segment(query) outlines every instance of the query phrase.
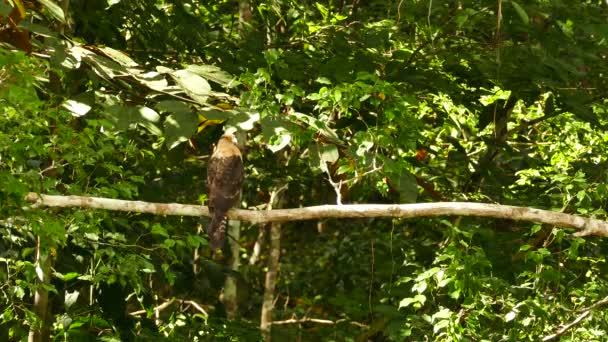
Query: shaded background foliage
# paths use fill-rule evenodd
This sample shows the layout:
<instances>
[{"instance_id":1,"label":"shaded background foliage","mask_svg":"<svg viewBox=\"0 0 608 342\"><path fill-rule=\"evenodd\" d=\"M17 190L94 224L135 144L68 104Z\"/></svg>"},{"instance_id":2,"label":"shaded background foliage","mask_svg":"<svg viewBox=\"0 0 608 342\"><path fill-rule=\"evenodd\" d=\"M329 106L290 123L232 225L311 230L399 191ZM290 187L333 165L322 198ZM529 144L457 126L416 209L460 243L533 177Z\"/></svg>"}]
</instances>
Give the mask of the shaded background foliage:
<instances>
[{"instance_id":1,"label":"shaded background foliage","mask_svg":"<svg viewBox=\"0 0 608 342\"><path fill-rule=\"evenodd\" d=\"M197 134L197 122L206 119L225 120L243 132L247 179L244 188L243 207L264 209L272 191L287 185L283 207L336 203L399 203L447 200L469 200L538 207L600 217L605 217L606 173L606 2L597 0L573 3L558 1L263 1L94 1L71 1L65 14L50 2L27 2L20 16L13 6L2 3L0 65L0 264L0 339L21 340L37 320L32 305L37 269L35 258L37 236L52 265L50 335L83 341L100 335L106 339L257 340L265 258L234 273L211 254L195 219L79 210L32 210L22 200L28 191L164 202L197 203L205 199L205 160L223 128L210 125ZM274 319L321 318L336 324L275 325L272 333L278 340L536 340L575 318L581 310L606 297L606 244L600 239L569 238L569 232L555 227L473 218L448 219L328 221L284 224L282 256ZM580 341L598 339L606 329L606 312L598 310L563 338ZM219 298L226 275L239 280L240 319L228 321ZM240 240L242 260L249 258L260 227L245 227ZM199 302L209 315L177 302L154 318L152 308L172 298ZM143 309L147 315L128 314Z\"/></svg>"}]
</instances>

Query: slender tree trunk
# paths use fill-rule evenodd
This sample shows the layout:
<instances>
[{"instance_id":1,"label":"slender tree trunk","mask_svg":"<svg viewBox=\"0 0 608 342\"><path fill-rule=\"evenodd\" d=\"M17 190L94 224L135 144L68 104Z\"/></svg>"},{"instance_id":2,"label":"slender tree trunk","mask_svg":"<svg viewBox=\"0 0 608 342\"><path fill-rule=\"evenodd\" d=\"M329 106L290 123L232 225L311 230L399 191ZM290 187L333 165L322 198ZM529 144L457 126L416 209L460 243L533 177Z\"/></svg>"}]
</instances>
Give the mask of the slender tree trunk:
<instances>
[{"instance_id":1,"label":"slender tree trunk","mask_svg":"<svg viewBox=\"0 0 608 342\"><path fill-rule=\"evenodd\" d=\"M227 276L224 285L223 303L226 309L227 316L229 319L233 319L237 318L239 310L238 309L238 294L237 279L233 276ZM227 239L230 250L230 258L228 261L228 265L232 271L238 272L240 264L239 251L240 225L240 221L229 221L228 234L231 237Z\"/></svg>"},{"instance_id":2,"label":"slender tree trunk","mask_svg":"<svg viewBox=\"0 0 608 342\"><path fill-rule=\"evenodd\" d=\"M265 286L261 314L261 319L260 328L265 341L270 342L271 338L272 312L273 312L274 304L276 281L280 266L281 232L281 224L276 222L271 223L270 236L270 251L268 261L268 268L265 279ZM278 206L280 207L282 202L280 193L287 188L286 186L270 194L272 195L268 205L268 210L273 210L273 204L276 200Z\"/></svg>"},{"instance_id":3,"label":"slender tree trunk","mask_svg":"<svg viewBox=\"0 0 608 342\"><path fill-rule=\"evenodd\" d=\"M249 264L251 265L255 265L259 259L266 237L266 231L262 226L259 230L257 238L251 253L251 256L249 260Z\"/></svg>"},{"instance_id":4,"label":"slender tree trunk","mask_svg":"<svg viewBox=\"0 0 608 342\"><path fill-rule=\"evenodd\" d=\"M50 282L49 272L51 259L48 253L43 252L41 246L40 237L37 238L36 255L36 269L38 278L38 282L35 294L33 310L36 314L39 320L40 325L32 326L29 333L28 342L44 342L49 341L49 319L48 315L49 311L48 302L48 292L45 288Z\"/></svg>"},{"instance_id":5,"label":"slender tree trunk","mask_svg":"<svg viewBox=\"0 0 608 342\"><path fill-rule=\"evenodd\" d=\"M271 333L272 315L274 303L276 280L279 269L281 230L281 223L271 223L270 240L270 256L268 260L268 269L265 280L265 288L262 307L260 328L266 342L271 342Z\"/></svg>"}]
</instances>

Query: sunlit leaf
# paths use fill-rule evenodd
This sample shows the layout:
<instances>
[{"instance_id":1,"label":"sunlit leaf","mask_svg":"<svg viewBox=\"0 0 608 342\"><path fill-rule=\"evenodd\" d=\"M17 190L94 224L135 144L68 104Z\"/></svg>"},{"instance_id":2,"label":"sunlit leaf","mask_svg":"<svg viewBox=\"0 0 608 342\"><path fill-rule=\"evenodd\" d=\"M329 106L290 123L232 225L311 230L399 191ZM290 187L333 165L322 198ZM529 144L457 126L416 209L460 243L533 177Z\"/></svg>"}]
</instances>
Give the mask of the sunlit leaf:
<instances>
[{"instance_id":1,"label":"sunlit leaf","mask_svg":"<svg viewBox=\"0 0 608 342\"><path fill-rule=\"evenodd\" d=\"M46 9L51 16L52 17L62 23L66 22L64 13L60 6L55 3L54 1L50 0L39 0L40 4Z\"/></svg>"},{"instance_id":2,"label":"sunlit leaf","mask_svg":"<svg viewBox=\"0 0 608 342\"><path fill-rule=\"evenodd\" d=\"M229 87L234 86L237 84L234 77L225 71L216 66L210 65L187 65L186 70L196 74L221 85Z\"/></svg>"},{"instance_id":3,"label":"sunlit leaf","mask_svg":"<svg viewBox=\"0 0 608 342\"><path fill-rule=\"evenodd\" d=\"M174 112L166 117L164 123L164 128L166 143L169 149L176 147L180 143L185 141L195 133L198 121L197 117L192 113Z\"/></svg>"},{"instance_id":4,"label":"sunlit leaf","mask_svg":"<svg viewBox=\"0 0 608 342\"><path fill-rule=\"evenodd\" d=\"M126 67L137 67L138 65L134 60L129 57L123 52L111 48L106 46L102 46L100 47L96 47L101 51L108 57L122 65Z\"/></svg>"},{"instance_id":5,"label":"sunlit leaf","mask_svg":"<svg viewBox=\"0 0 608 342\"><path fill-rule=\"evenodd\" d=\"M277 152L288 146L292 138L290 132L285 129L281 127L277 127L275 130L275 135L269 142L267 146L273 153Z\"/></svg>"},{"instance_id":6,"label":"sunlit leaf","mask_svg":"<svg viewBox=\"0 0 608 342\"><path fill-rule=\"evenodd\" d=\"M69 111L75 116L82 116L86 114L90 111L92 107L85 103L80 102L73 100L66 100L62 105L63 107Z\"/></svg>"},{"instance_id":7,"label":"sunlit leaf","mask_svg":"<svg viewBox=\"0 0 608 342\"><path fill-rule=\"evenodd\" d=\"M337 146L332 144L325 144L320 146L319 150L320 152L320 156L322 161L325 162L333 163L337 161L339 157L339 152Z\"/></svg>"},{"instance_id":8,"label":"sunlit leaf","mask_svg":"<svg viewBox=\"0 0 608 342\"><path fill-rule=\"evenodd\" d=\"M170 74L176 82L185 92L189 96L200 104L205 104L211 91L211 88L207 80L196 74L190 71L186 70L178 70L171 73Z\"/></svg>"},{"instance_id":9,"label":"sunlit leaf","mask_svg":"<svg viewBox=\"0 0 608 342\"><path fill-rule=\"evenodd\" d=\"M65 293L64 302L64 306L65 304L66 308L70 308L73 304L75 304L79 296L79 291L75 291L71 292L66 291Z\"/></svg>"}]
</instances>

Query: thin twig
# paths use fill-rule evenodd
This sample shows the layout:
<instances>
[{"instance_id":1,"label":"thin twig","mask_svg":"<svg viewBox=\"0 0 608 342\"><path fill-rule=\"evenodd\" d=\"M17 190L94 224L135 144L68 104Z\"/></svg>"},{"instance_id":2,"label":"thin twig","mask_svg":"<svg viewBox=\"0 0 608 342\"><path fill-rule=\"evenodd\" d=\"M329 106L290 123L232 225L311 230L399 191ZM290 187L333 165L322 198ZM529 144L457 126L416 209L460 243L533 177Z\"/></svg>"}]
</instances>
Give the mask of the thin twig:
<instances>
[{"instance_id":1,"label":"thin twig","mask_svg":"<svg viewBox=\"0 0 608 342\"><path fill-rule=\"evenodd\" d=\"M199 304L192 300L184 300L173 298L151 309L155 312L159 312L169 307L176 302L183 304L189 305L193 307L198 311L202 313L203 315L208 316L207 311ZM145 314L149 311L146 310L140 310L129 313L132 316L136 316Z\"/></svg>"},{"instance_id":2,"label":"thin twig","mask_svg":"<svg viewBox=\"0 0 608 342\"><path fill-rule=\"evenodd\" d=\"M594 309L600 306L608 304L608 296L607 296L601 300L598 301L590 306L589 307L577 310L576 311L576 312L580 312L589 311Z\"/></svg>"},{"instance_id":3,"label":"thin twig","mask_svg":"<svg viewBox=\"0 0 608 342\"><path fill-rule=\"evenodd\" d=\"M543 338L542 341L550 341L555 339L561 336L569 330L578 324L588 316L592 312L590 311L585 311L574 320L570 323L562 326L555 334L548 335Z\"/></svg>"},{"instance_id":4,"label":"thin twig","mask_svg":"<svg viewBox=\"0 0 608 342\"><path fill-rule=\"evenodd\" d=\"M577 310L577 312L583 312L578 316L571 322L567 324L561 326L557 332L553 334L545 336L541 341L549 341L558 338L580 323L591 314L592 310L604 305L608 304L608 295L602 299L596 302L590 306L586 308Z\"/></svg>"}]
</instances>

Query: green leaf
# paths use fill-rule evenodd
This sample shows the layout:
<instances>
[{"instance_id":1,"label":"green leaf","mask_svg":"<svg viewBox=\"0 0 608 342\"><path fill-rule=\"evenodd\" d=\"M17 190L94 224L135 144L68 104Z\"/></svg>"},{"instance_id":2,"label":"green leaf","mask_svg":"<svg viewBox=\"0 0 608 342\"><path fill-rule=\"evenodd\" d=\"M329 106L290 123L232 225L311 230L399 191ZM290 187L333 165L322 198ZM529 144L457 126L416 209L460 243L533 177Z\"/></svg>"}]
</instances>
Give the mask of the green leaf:
<instances>
[{"instance_id":1,"label":"green leaf","mask_svg":"<svg viewBox=\"0 0 608 342\"><path fill-rule=\"evenodd\" d=\"M126 68L110 59L99 55L88 49L78 45L75 45L69 50L70 54L78 60L82 60L88 63L96 74L108 82L119 76L125 76L129 74Z\"/></svg>"},{"instance_id":2,"label":"green leaf","mask_svg":"<svg viewBox=\"0 0 608 342\"><path fill-rule=\"evenodd\" d=\"M91 106L85 103L76 101L77 100L66 100L62 105L64 108L71 112L74 116L78 117L83 116L89 112L92 108Z\"/></svg>"},{"instance_id":3,"label":"green leaf","mask_svg":"<svg viewBox=\"0 0 608 342\"><path fill-rule=\"evenodd\" d=\"M187 238L187 243L189 247L194 248L198 248L201 246L205 246L208 244L207 240L198 235L188 235Z\"/></svg>"},{"instance_id":4,"label":"green leaf","mask_svg":"<svg viewBox=\"0 0 608 342\"><path fill-rule=\"evenodd\" d=\"M118 50L116 50L106 46L100 46L96 48L103 52L106 56L110 58L116 62L126 67L130 67L131 68L136 67L139 65L124 53Z\"/></svg>"},{"instance_id":5,"label":"green leaf","mask_svg":"<svg viewBox=\"0 0 608 342\"><path fill-rule=\"evenodd\" d=\"M86 238L93 241L98 241L99 239L99 235L95 233L86 233L84 234L85 238Z\"/></svg>"},{"instance_id":6,"label":"green leaf","mask_svg":"<svg viewBox=\"0 0 608 342\"><path fill-rule=\"evenodd\" d=\"M184 69L171 72L170 74L179 86L183 89L185 93L197 102L202 105L206 104L209 96L211 92L211 88L207 80L192 72Z\"/></svg>"},{"instance_id":7,"label":"green leaf","mask_svg":"<svg viewBox=\"0 0 608 342\"><path fill-rule=\"evenodd\" d=\"M144 106L128 107L117 105L113 105L106 108L104 112L113 124L116 130L123 131L134 128L138 125L147 129L154 135L161 136L163 132L155 125L160 119L160 115L152 109Z\"/></svg>"},{"instance_id":8,"label":"green leaf","mask_svg":"<svg viewBox=\"0 0 608 342\"><path fill-rule=\"evenodd\" d=\"M66 274L65 274L63 278L64 281L70 281L70 280L78 278L80 275L79 273L75 272L70 272Z\"/></svg>"},{"instance_id":9,"label":"green leaf","mask_svg":"<svg viewBox=\"0 0 608 342\"><path fill-rule=\"evenodd\" d=\"M229 112L235 114L229 118L230 124L233 124L240 128L241 130L248 131L254 128L255 123L257 123L260 119L260 114L256 112L242 110L238 110L235 112Z\"/></svg>"},{"instance_id":10,"label":"green leaf","mask_svg":"<svg viewBox=\"0 0 608 342\"><path fill-rule=\"evenodd\" d=\"M135 79L145 86L151 89L159 92L168 93L174 91L174 87L170 87L164 75L160 73L156 72L148 72L141 74L133 75Z\"/></svg>"},{"instance_id":11,"label":"green leaf","mask_svg":"<svg viewBox=\"0 0 608 342\"><path fill-rule=\"evenodd\" d=\"M401 300L398 307L400 308L409 306L410 305L413 303L417 302L417 300L415 298L411 297L409 298L405 298Z\"/></svg>"},{"instance_id":12,"label":"green leaf","mask_svg":"<svg viewBox=\"0 0 608 342\"><path fill-rule=\"evenodd\" d=\"M321 161L323 162L327 162L332 163L332 164L338 160L339 156L339 152L337 146L332 144L324 144L319 147L320 157Z\"/></svg>"},{"instance_id":13,"label":"green leaf","mask_svg":"<svg viewBox=\"0 0 608 342\"><path fill-rule=\"evenodd\" d=\"M167 147L170 149L174 148L182 142L186 141L195 133L198 122L198 118L192 113L176 112L167 116L164 122L164 134Z\"/></svg>"},{"instance_id":14,"label":"green leaf","mask_svg":"<svg viewBox=\"0 0 608 342\"><path fill-rule=\"evenodd\" d=\"M180 101L172 100L164 100L166 101L161 101L157 103L156 108L157 110L167 112L184 114L185 113L191 113L190 107L185 103Z\"/></svg>"},{"instance_id":15,"label":"green leaf","mask_svg":"<svg viewBox=\"0 0 608 342\"><path fill-rule=\"evenodd\" d=\"M340 101L342 98L342 94L341 90L337 89L335 89L333 94L335 103L336 102L340 102Z\"/></svg>"},{"instance_id":16,"label":"green leaf","mask_svg":"<svg viewBox=\"0 0 608 342\"><path fill-rule=\"evenodd\" d=\"M341 165L336 171L336 175L340 175L345 174L345 173L354 171L354 168L349 164L343 164L345 165Z\"/></svg>"},{"instance_id":17,"label":"green leaf","mask_svg":"<svg viewBox=\"0 0 608 342\"><path fill-rule=\"evenodd\" d=\"M282 127L276 127L274 130L275 135L271 138L266 147L274 153L279 151L288 146L291 141L292 137L289 131Z\"/></svg>"},{"instance_id":18,"label":"green leaf","mask_svg":"<svg viewBox=\"0 0 608 342\"><path fill-rule=\"evenodd\" d=\"M225 71L216 66L210 65L188 65L185 69L189 71L221 85L228 87L233 87L237 85L234 77Z\"/></svg>"},{"instance_id":19,"label":"green leaf","mask_svg":"<svg viewBox=\"0 0 608 342\"><path fill-rule=\"evenodd\" d=\"M44 7L53 18L65 24L66 22L64 13L60 6L56 4L51 0L39 0L40 4Z\"/></svg>"},{"instance_id":20,"label":"green leaf","mask_svg":"<svg viewBox=\"0 0 608 342\"><path fill-rule=\"evenodd\" d=\"M396 188L399 194L401 204L402 203L415 203L417 199L418 193L418 187L416 179L414 175L407 171L403 171L394 182Z\"/></svg>"},{"instance_id":21,"label":"green leaf","mask_svg":"<svg viewBox=\"0 0 608 342\"><path fill-rule=\"evenodd\" d=\"M512 3L514 8L518 14L520 18L525 24L529 24L529 18L525 10L516 2L511 0L510 2Z\"/></svg>"},{"instance_id":22,"label":"green leaf","mask_svg":"<svg viewBox=\"0 0 608 342\"><path fill-rule=\"evenodd\" d=\"M158 235L169 238L169 235L165 228L161 225L157 223L153 225L151 229L151 234Z\"/></svg>"},{"instance_id":23,"label":"green leaf","mask_svg":"<svg viewBox=\"0 0 608 342\"><path fill-rule=\"evenodd\" d=\"M324 84L328 85L332 84L331 80L329 78L325 77L319 77L314 81L320 84Z\"/></svg>"}]
</instances>

